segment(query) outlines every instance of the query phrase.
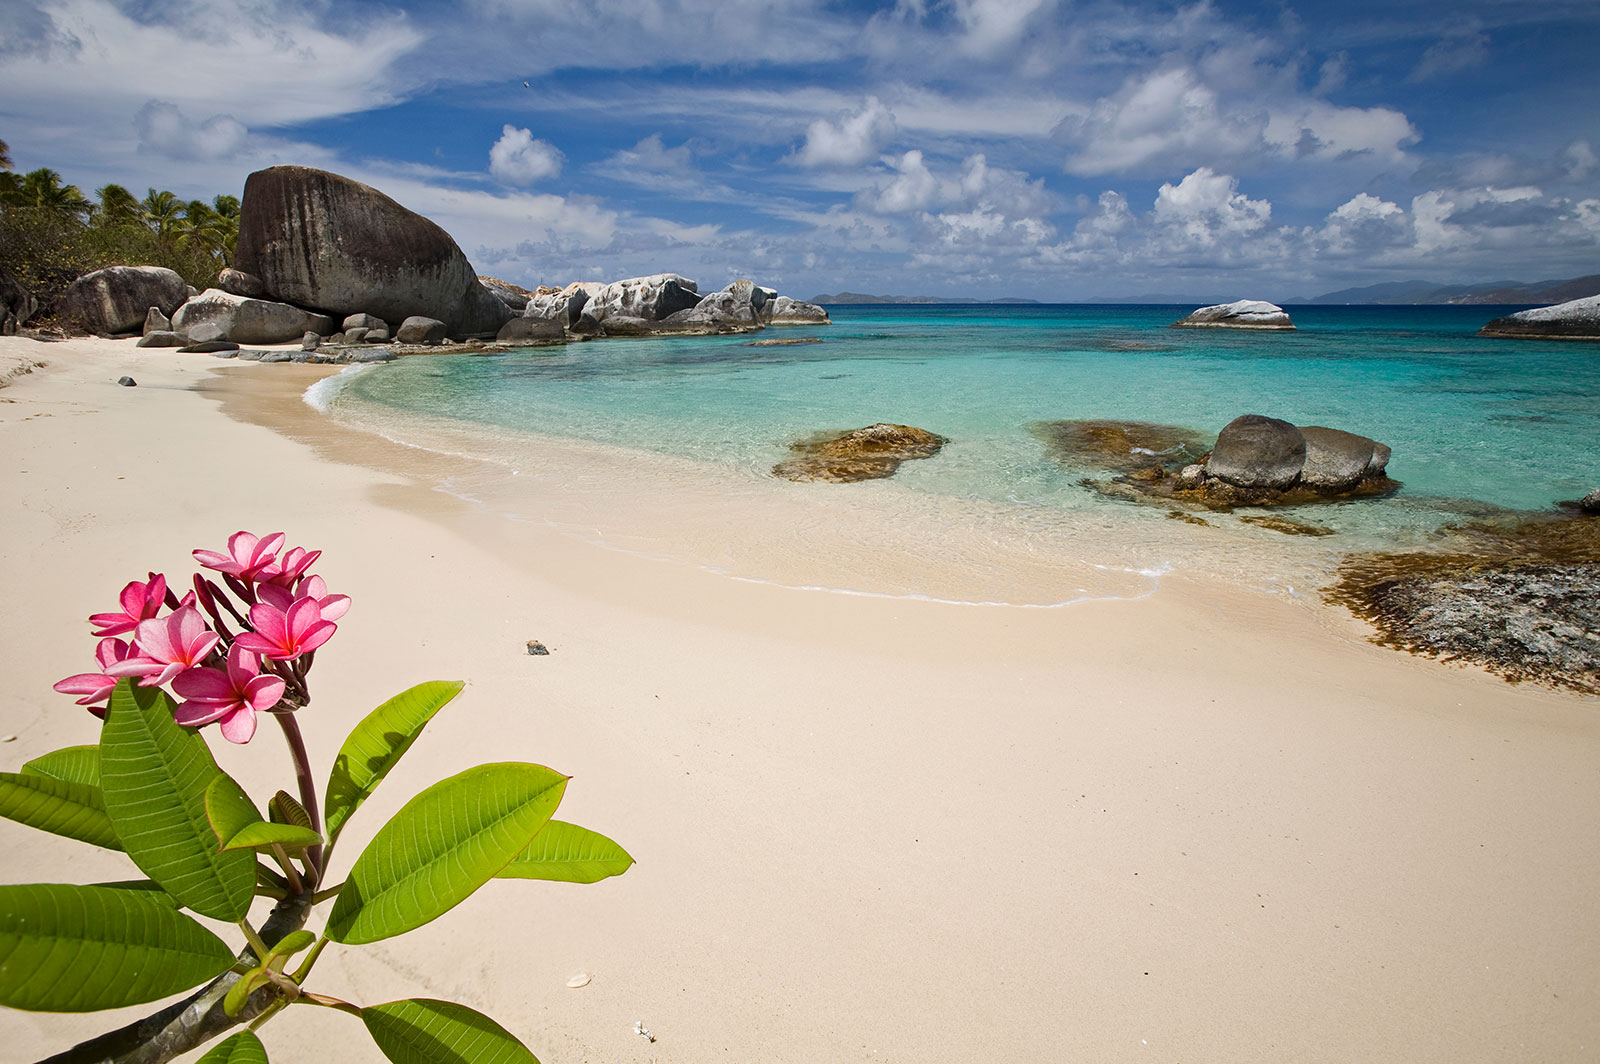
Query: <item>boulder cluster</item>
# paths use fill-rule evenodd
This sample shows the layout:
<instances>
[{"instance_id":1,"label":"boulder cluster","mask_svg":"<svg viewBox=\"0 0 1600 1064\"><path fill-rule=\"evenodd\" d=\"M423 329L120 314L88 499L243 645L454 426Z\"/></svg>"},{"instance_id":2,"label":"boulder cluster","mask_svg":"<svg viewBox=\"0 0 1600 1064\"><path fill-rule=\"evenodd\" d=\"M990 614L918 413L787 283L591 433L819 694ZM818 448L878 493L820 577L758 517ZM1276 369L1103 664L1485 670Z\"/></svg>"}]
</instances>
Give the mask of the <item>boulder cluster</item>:
<instances>
[{"instance_id":1,"label":"boulder cluster","mask_svg":"<svg viewBox=\"0 0 1600 1064\"><path fill-rule=\"evenodd\" d=\"M221 272L216 287L196 293L172 270L149 266L113 267L82 276L68 289L60 308L63 317L92 333L115 336L144 329L143 346L277 344L311 338L336 345L383 343L438 345L448 341L493 340L519 345L565 341L570 334L582 337L750 331L774 324L828 324L827 312L741 279L710 295L701 295L695 282L674 274L529 289L478 274L445 230L369 186L326 171L301 166L277 166L251 174L245 183L234 266ZM34 310L9 274L0 274L0 316L14 325Z\"/></svg>"},{"instance_id":2,"label":"boulder cluster","mask_svg":"<svg viewBox=\"0 0 1600 1064\"><path fill-rule=\"evenodd\" d=\"M1225 425L1208 452L1190 429L1133 422L1052 422L1033 428L1064 462L1099 466L1116 475L1109 480L1087 480L1086 485L1115 496L1173 501L1215 510L1238 506L1282 506L1389 493L1399 486L1385 474L1391 448L1368 437L1321 426L1298 427L1284 420L1248 413Z\"/></svg>"}]
</instances>

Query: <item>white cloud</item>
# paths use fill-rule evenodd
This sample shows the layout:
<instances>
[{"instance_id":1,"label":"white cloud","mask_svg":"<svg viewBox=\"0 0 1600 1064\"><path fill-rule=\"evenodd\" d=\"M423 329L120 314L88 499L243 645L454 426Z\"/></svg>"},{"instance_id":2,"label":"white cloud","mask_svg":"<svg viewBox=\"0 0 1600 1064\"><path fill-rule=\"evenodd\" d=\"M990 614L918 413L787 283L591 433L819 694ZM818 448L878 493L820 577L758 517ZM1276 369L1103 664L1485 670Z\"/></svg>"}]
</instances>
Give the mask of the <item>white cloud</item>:
<instances>
[{"instance_id":1,"label":"white cloud","mask_svg":"<svg viewBox=\"0 0 1600 1064\"><path fill-rule=\"evenodd\" d=\"M895 123L893 114L875 96L868 98L858 112L840 117L835 121L817 119L809 126L805 142L799 151L789 158L796 164L805 167L844 167L857 166L874 158L882 147L895 133Z\"/></svg>"},{"instance_id":2,"label":"white cloud","mask_svg":"<svg viewBox=\"0 0 1600 1064\"><path fill-rule=\"evenodd\" d=\"M1252 200L1239 191L1237 178L1202 167L1184 177L1176 186L1165 182L1159 189L1153 209L1154 222L1186 243L1202 247L1212 247L1227 238L1256 233L1270 223L1271 203L1265 200Z\"/></svg>"},{"instance_id":3,"label":"white cloud","mask_svg":"<svg viewBox=\"0 0 1600 1064\"><path fill-rule=\"evenodd\" d=\"M881 213L901 213L926 209L940 199L940 182L925 165L922 151L910 150L892 165L898 172L895 178L869 198L871 208Z\"/></svg>"},{"instance_id":4,"label":"white cloud","mask_svg":"<svg viewBox=\"0 0 1600 1064\"><path fill-rule=\"evenodd\" d=\"M1427 49L1407 80L1414 82L1422 82L1451 75L1483 65L1489 58L1488 37L1473 26L1460 26L1453 29Z\"/></svg>"},{"instance_id":5,"label":"white cloud","mask_svg":"<svg viewBox=\"0 0 1600 1064\"><path fill-rule=\"evenodd\" d=\"M1322 251L1337 257L1371 253L1400 246L1411 241L1411 228L1405 211L1397 204L1363 192L1347 201L1328 215L1317 237Z\"/></svg>"},{"instance_id":6,"label":"white cloud","mask_svg":"<svg viewBox=\"0 0 1600 1064\"><path fill-rule=\"evenodd\" d=\"M954 13L964 32L959 42L963 50L981 56L989 57L1017 45L1035 18L1056 6L1056 0L951 0Z\"/></svg>"},{"instance_id":7,"label":"white cloud","mask_svg":"<svg viewBox=\"0 0 1600 1064\"><path fill-rule=\"evenodd\" d=\"M507 184L526 185L559 175L565 158L562 152L547 141L533 138L530 130L506 124L500 137L491 148L489 170L494 177Z\"/></svg>"},{"instance_id":8,"label":"white cloud","mask_svg":"<svg viewBox=\"0 0 1600 1064\"><path fill-rule=\"evenodd\" d=\"M186 161L219 159L234 156L244 145L248 132L245 126L230 115L214 115L203 121L191 121L178 107L165 101L151 100L144 105L134 117L134 125L138 134L140 150L152 151L173 159Z\"/></svg>"},{"instance_id":9,"label":"white cloud","mask_svg":"<svg viewBox=\"0 0 1600 1064\"><path fill-rule=\"evenodd\" d=\"M982 152L968 156L957 170L939 174L929 167L921 150L911 150L898 158L886 161L896 176L857 196L857 203L865 209L884 214L896 214L927 210L933 207L978 209L1008 217L1044 215L1056 207L1055 201L1045 188L1043 178L1030 180L1024 172L991 166Z\"/></svg>"}]
</instances>

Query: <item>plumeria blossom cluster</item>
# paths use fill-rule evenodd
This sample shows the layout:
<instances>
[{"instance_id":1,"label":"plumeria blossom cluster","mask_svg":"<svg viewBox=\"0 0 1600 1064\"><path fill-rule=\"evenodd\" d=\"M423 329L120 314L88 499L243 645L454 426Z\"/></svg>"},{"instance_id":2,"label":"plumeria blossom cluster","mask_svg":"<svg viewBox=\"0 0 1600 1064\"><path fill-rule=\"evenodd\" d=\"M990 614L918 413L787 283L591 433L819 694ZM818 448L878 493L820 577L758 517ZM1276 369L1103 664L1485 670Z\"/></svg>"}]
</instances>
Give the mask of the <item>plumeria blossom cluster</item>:
<instances>
[{"instance_id":1,"label":"plumeria blossom cluster","mask_svg":"<svg viewBox=\"0 0 1600 1064\"><path fill-rule=\"evenodd\" d=\"M72 675L53 685L58 692L81 696L76 701L103 719L110 694L119 678L134 677L141 686L168 686L180 701L174 717L179 724L198 727L215 722L226 740L245 744L255 735L257 714L293 712L310 701L306 680L317 649L331 638L351 602L346 595L330 594L322 578L309 571L322 552L295 547L284 550L284 533L258 536L242 530L229 538L226 552L196 549L194 559L219 577L194 573L191 590L179 598L161 573L128 583L120 593L120 611L94 614L89 619L99 643L94 654L99 671Z\"/></svg>"}]
</instances>

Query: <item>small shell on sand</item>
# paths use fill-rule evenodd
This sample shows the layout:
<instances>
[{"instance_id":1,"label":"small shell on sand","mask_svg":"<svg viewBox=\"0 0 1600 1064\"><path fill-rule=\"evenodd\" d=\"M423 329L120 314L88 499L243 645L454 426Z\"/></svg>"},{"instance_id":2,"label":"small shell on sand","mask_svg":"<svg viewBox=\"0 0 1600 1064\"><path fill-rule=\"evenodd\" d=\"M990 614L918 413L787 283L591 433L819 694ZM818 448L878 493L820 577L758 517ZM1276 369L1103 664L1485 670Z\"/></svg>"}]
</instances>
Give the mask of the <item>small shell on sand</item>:
<instances>
[{"instance_id":1,"label":"small shell on sand","mask_svg":"<svg viewBox=\"0 0 1600 1064\"><path fill-rule=\"evenodd\" d=\"M567 987L575 989L581 988L589 984L591 980L590 974L585 972L579 972L570 977L566 983Z\"/></svg>"}]
</instances>

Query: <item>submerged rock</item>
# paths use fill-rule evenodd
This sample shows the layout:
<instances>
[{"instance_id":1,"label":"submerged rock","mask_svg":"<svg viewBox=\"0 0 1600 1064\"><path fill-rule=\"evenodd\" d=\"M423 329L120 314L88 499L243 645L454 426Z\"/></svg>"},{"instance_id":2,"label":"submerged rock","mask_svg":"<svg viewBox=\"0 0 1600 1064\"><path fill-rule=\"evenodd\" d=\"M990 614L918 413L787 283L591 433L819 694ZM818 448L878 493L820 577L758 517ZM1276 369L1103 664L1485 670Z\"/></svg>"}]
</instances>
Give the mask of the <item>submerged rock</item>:
<instances>
[{"instance_id":1,"label":"submerged rock","mask_svg":"<svg viewBox=\"0 0 1600 1064\"><path fill-rule=\"evenodd\" d=\"M1123 474L1172 462L1192 463L1208 450L1209 442L1202 434L1184 427L1136 421L1094 420L1069 420L1036 423L1028 427L1031 433L1046 443L1055 458L1066 463L1092 465Z\"/></svg>"},{"instance_id":2,"label":"submerged rock","mask_svg":"<svg viewBox=\"0 0 1600 1064\"><path fill-rule=\"evenodd\" d=\"M919 428L889 423L877 424L843 433L816 437L791 444L790 450L797 456L773 466L772 474L791 480L843 483L882 478L893 475L903 461L932 457L943 447L946 438Z\"/></svg>"},{"instance_id":3,"label":"submerged rock","mask_svg":"<svg viewBox=\"0 0 1600 1064\"><path fill-rule=\"evenodd\" d=\"M1269 302L1252 300L1241 300L1229 304L1215 305L1198 309L1176 323L1171 327L1203 327L1287 331L1296 329L1288 314L1280 307Z\"/></svg>"},{"instance_id":4,"label":"submerged rock","mask_svg":"<svg viewBox=\"0 0 1600 1064\"><path fill-rule=\"evenodd\" d=\"M1479 330L1480 335L1498 338L1521 338L1571 340L1600 340L1600 294L1547 307L1531 309L1492 320Z\"/></svg>"}]
</instances>

